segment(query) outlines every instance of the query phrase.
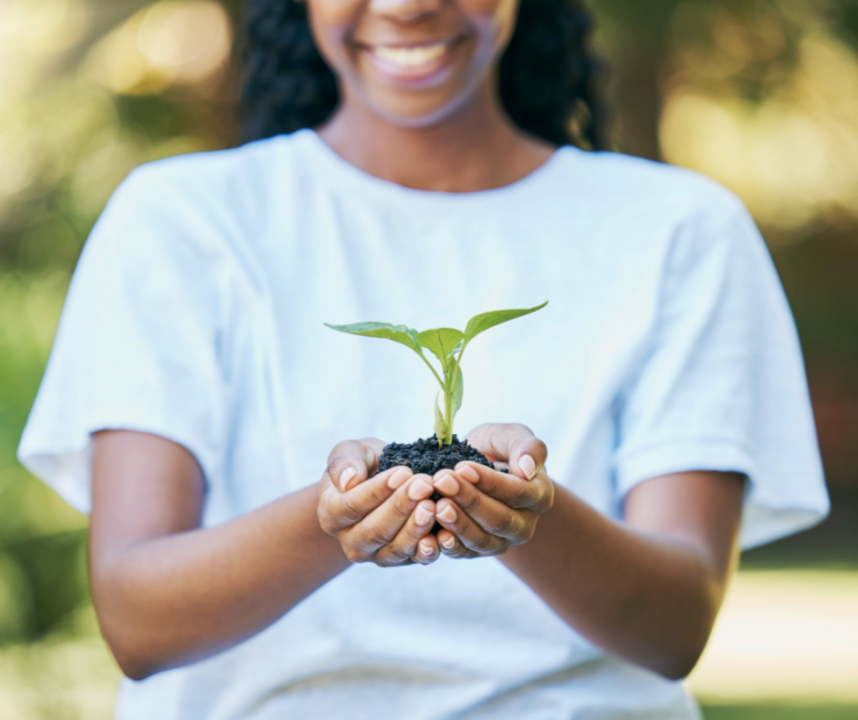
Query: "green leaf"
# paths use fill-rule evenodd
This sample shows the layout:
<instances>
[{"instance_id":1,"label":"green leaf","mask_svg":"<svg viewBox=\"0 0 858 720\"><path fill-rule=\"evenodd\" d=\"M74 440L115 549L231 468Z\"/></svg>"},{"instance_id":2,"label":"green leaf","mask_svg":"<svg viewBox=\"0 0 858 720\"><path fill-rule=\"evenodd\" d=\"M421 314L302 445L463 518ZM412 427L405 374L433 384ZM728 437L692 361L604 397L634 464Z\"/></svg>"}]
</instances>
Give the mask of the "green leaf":
<instances>
[{"instance_id":1,"label":"green leaf","mask_svg":"<svg viewBox=\"0 0 858 720\"><path fill-rule=\"evenodd\" d=\"M453 421L457 412L461 408L463 395L463 377L461 367L456 368L456 377L452 387L451 398L451 410L450 425L452 430Z\"/></svg>"},{"instance_id":2,"label":"green leaf","mask_svg":"<svg viewBox=\"0 0 858 720\"><path fill-rule=\"evenodd\" d=\"M326 327L345 333L392 340L408 347L422 356L422 350L417 340L417 331L402 325L394 325L376 322L365 322L339 326L325 323Z\"/></svg>"},{"instance_id":3,"label":"green leaf","mask_svg":"<svg viewBox=\"0 0 858 720\"><path fill-rule=\"evenodd\" d=\"M464 344L466 345L475 337L479 334L495 326L534 312L541 309L547 305L548 301L538 306L528 309L517 309L494 311L485 313L472 317L467 324L464 336Z\"/></svg>"},{"instance_id":4,"label":"green leaf","mask_svg":"<svg viewBox=\"0 0 858 720\"><path fill-rule=\"evenodd\" d=\"M449 431L449 429L444 417L443 413L439 406L439 399L441 395L441 391L436 395L435 414L435 433L439 441L439 445L443 445Z\"/></svg>"},{"instance_id":5,"label":"green leaf","mask_svg":"<svg viewBox=\"0 0 858 720\"><path fill-rule=\"evenodd\" d=\"M463 340L464 334L459 330L448 328L441 328L429 330L422 332L417 335L417 341L420 345L429 350L440 360L443 369L446 372L449 359L457 345Z\"/></svg>"}]
</instances>

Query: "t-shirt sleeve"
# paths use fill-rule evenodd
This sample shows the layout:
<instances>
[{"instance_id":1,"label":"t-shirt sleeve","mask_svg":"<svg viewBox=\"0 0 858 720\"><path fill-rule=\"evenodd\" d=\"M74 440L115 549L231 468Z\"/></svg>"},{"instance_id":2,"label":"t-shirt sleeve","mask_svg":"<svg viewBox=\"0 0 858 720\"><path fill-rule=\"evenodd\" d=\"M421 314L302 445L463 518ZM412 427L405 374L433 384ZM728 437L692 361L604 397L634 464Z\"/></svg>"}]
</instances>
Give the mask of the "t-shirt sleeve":
<instances>
[{"instance_id":1,"label":"t-shirt sleeve","mask_svg":"<svg viewBox=\"0 0 858 720\"><path fill-rule=\"evenodd\" d=\"M741 533L742 547L756 546L813 525L825 517L829 507L799 342L788 304L768 250L752 219L737 198L719 192L714 203L690 213L675 233L663 267L661 294L648 348L641 365L619 399L619 443L615 457L616 480L621 497L640 482L664 474L694 470L735 471L748 477Z\"/></svg>"},{"instance_id":2,"label":"t-shirt sleeve","mask_svg":"<svg viewBox=\"0 0 858 720\"><path fill-rule=\"evenodd\" d=\"M87 241L71 282L49 362L17 452L21 463L81 512L90 511L90 434L103 429L124 429L156 434L185 446L197 459L208 478L217 470L223 423L222 383L217 350L217 301L212 286L212 255L194 213L150 166L133 171L114 193Z\"/></svg>"}]
</instances>

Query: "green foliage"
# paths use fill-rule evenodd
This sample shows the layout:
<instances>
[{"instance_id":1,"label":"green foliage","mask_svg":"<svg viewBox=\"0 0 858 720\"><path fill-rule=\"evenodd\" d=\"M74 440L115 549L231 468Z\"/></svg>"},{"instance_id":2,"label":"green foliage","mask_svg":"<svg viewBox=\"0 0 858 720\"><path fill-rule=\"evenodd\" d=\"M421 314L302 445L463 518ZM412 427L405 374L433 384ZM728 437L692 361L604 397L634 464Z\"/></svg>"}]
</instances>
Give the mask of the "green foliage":
<instances>
[{"instance_id":1,"label":"green foliage","mask_svg":"<svg viewBox=\"0 0 858 720\"><path fill-rule=\"evenodd\" d=\"M37 277L20 274L0 275L0 307L5 312L0 327L0 647L7 643L31 640L49 632L78 608L89 602L85 568L86 542L84 519L44 485L38 482L16 463L15 450L42 374L68 283L68 274L58 269Z\"/></svg>"},{"instance_id":2,"label":"green foliage","mask_svg":"<svg viewBox=\"0 0 858 720\"><path fill-rule=\"evenodd\" d=\"M452 443L454 419L462 404L464 383L460 363L465 349L473 338L492 327L540 310L547 305L547 302L532 308L494 311L481 314L470 319L464 332L451 328L439 328L419 332L406 326L374 322L366 322L347 325L325 325L329 328L346 333L391 340L406 346L418 354L432 372L441 387L435 401L435 432L441 446ZM423 349L429 350L440 362L440 374L423 354ZM442 393L444 398L444 408L439 407Z\"/></svg>"}]
</instances>

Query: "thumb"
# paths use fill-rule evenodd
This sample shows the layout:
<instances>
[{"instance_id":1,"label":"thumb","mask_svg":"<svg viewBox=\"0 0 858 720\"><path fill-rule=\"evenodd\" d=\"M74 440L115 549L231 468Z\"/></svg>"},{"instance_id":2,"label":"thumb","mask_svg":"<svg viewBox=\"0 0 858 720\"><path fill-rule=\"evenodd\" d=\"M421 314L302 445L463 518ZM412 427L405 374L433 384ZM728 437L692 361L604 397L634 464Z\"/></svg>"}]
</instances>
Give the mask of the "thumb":
<instances>
[{"instance_id":1,"label":"thumb","mask_svg":"<svg viewBox=\"0 0 858 720\"><path fill-rule=\"evenodd\" d=\"M523 426L511 426L508 446L510 472L529 481L545 464L547 457L547 449L544 443L540 440L527 428Z\"/></svg>"},{"instance_id":2,"label":"thumb","mask_svg":"<svg viewBox=\"0 0 858 720\"><path fill-rule=\"evenodd\" d=\"M341 492L345 492L365 481L377 466L377 445L384 445L379 441L345 441L337 445L329 458L328 467L328 472L334 485L339 488Z\"/></svg>"}]
</instances>

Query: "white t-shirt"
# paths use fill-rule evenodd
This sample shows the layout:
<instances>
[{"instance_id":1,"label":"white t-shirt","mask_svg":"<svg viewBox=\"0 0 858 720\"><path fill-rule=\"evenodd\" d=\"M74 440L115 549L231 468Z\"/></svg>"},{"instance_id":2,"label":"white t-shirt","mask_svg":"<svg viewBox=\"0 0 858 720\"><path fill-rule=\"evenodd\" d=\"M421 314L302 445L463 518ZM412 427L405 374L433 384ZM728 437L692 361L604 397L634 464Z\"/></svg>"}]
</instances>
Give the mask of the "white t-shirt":
<instances>
[{"instance_id":1,"label":"white t-shirt","mask_svg":"<svg viewBox=\"0 0 858 720\"><path fill-rule=\"evenodd\" d=\"M466 394L456 427L461 436L481 421L522 422L548 444L550 476L609 517L620 517L628 489L656 475L694 469L738 471L750 477L741 536L744 547L762 543L815 524L828 509L798 340L785 298L764 243L739 200L715 184L690 172L614 154L590 154L565 146L530 176L502 189L460 194L417 191L374 178L345 162L309 130L227 150L161 160L136 169L114 194L86 246L71 286L50 362L19 449L20 460L82 512L90 507L90 433L103 428L137 429L184 444L199 459L209 485L203 525L215 526L320 479L332 446L341 439L370 436L403 443L432 434L435 380L418 358L394 343L334 333L323 325L379 320L418 328L462 327L472 314L551 302L538 313L493 329L474 341L462 362ZM564 623L496 559L441 560L430 566L382 569L370 564L352 566L259 635L214 658L122 686L117 716L123 720L403 719L538 720L625 718L690 719L699 713L680 685L605 655Z\"/></svg>"}]
</instances>

